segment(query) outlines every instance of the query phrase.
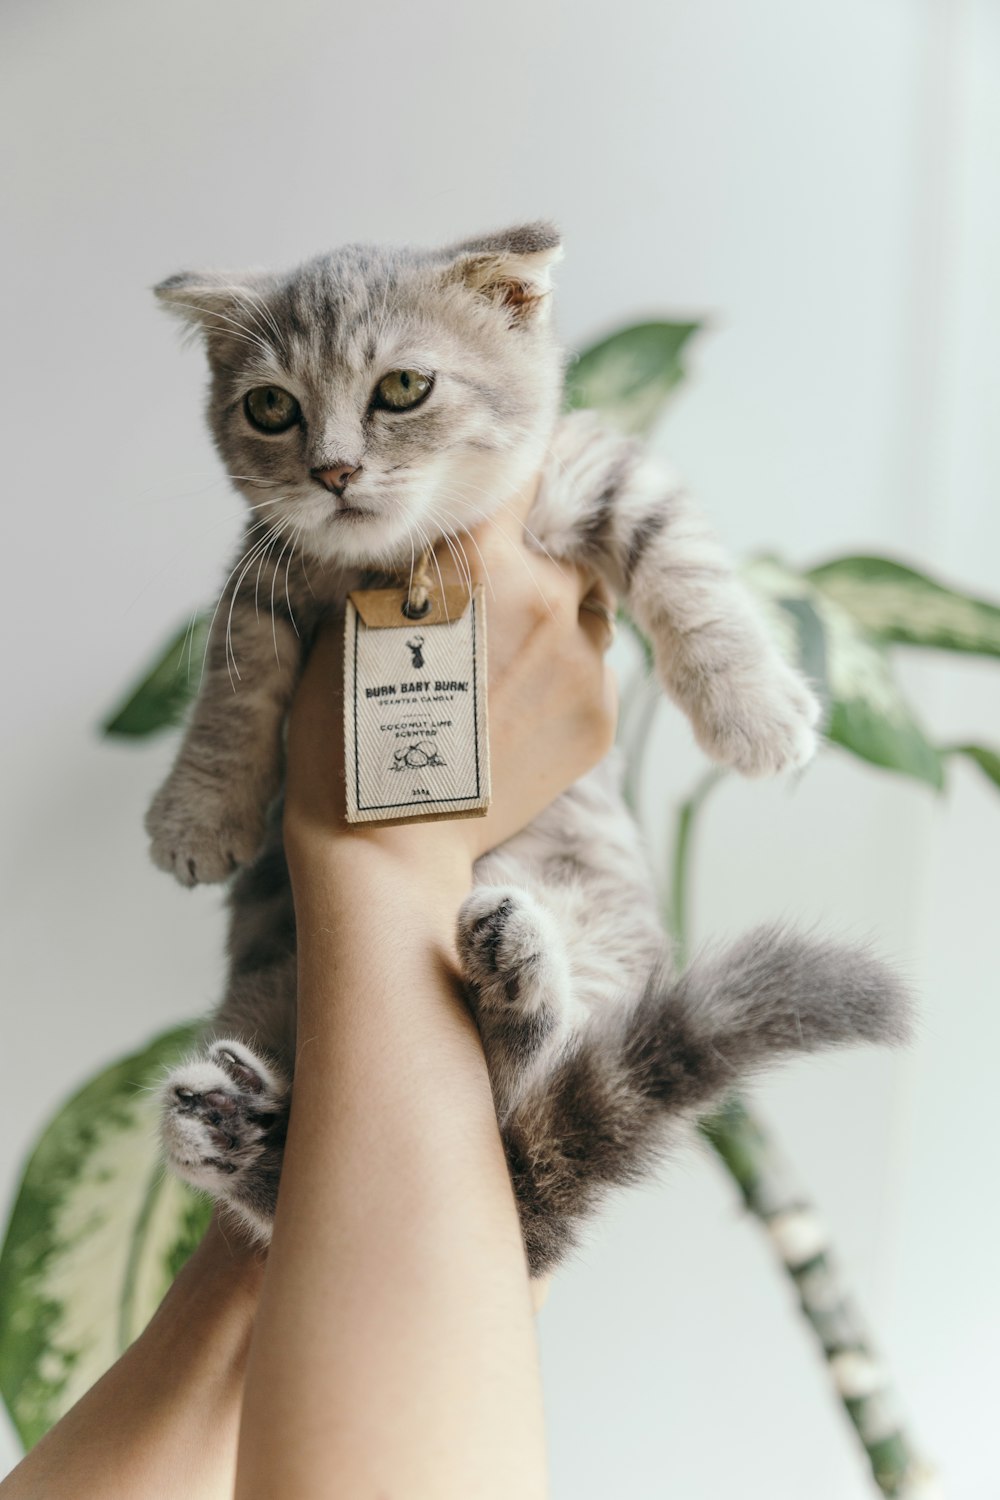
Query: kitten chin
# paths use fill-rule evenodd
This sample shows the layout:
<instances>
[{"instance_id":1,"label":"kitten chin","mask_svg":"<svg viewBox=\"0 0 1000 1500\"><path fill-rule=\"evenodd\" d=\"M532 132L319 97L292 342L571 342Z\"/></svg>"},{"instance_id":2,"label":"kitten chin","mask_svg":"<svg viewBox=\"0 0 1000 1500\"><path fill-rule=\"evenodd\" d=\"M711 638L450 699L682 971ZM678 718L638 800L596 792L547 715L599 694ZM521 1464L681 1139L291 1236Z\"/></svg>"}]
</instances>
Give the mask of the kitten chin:
<instances>
[{"instance_id":1,"label":"kitten chin","mask_svg":"<svg viewBox=\"0 0 1000 1500\"><path fill-rule=\"evenodd\" d=\"M410 484L407 492L396 500L381 487L377 497L369 501L362 486L337 507L323 496L307 496L297 518L305 523L301 543L318 563L362 568L384 566L390 560L409 566L412 546L417 552L443 535L468 530L505 507L538 473L548 448L547 435L538 435L510 450L471 449L462 455L449 454L446 462L429 466L430 471L419 492Z\"/></svg>"}]
</instances>

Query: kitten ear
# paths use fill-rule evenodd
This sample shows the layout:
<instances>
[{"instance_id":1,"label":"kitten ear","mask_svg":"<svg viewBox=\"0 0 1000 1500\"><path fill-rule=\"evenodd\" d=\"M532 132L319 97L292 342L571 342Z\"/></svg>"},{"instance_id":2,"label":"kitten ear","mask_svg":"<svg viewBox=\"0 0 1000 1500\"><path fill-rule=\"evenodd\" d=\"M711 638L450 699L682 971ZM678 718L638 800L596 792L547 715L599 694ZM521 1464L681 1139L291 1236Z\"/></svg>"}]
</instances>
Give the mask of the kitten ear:
<instances>
[{"instance_id":1,"label":"kitten ear","mask_svg":"<svg viewBox=\"0 0 1000 1500\"><path fill-rule=\"evenodd\" d=\"M194 329L200 328L206 333L224 333L240 323L235 313L240 305L259 296L256 285L258 279L244 272L234 274L221 272L180 272L165 279L153 288L154 294L166 309Z\"/></svg>"},{"instance_id":2,"label":"kitten ear","mask_svg":"<svg viewBox=\"0 0 1000 1500\"><path fill-rule=\"evenodd\" d=\"M563 255L559 231L549 223L537 222L461 243L449 251L448 279L458 280L506 311L512 324L537 320L547 313L552 285L551 270Z\"/></svg>"}]
</instances>

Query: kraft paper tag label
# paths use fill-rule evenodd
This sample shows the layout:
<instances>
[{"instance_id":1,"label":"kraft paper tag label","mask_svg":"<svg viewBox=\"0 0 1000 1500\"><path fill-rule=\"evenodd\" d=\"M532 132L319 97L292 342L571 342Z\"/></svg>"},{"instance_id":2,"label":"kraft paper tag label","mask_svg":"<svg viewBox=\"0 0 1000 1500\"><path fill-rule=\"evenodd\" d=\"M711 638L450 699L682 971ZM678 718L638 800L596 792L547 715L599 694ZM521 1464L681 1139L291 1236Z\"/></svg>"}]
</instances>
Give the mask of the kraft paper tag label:
<instances>
[{"instance_id":1,"label":"kraft paper tag label","mask_svg":"<svg viewBox=\"0 0 1000 1500\"><path fill-rule=\"evenodd\" d=\"M445 619L440 599L424 620L385 624L400 619L405 590L370 591L350 596L345 619L345 755L348 822L395 822L418 818L427 820L486 814L490 799L486 677L486 629L483 587L459 601L461 613Z\"/></svg>"}]
</instances>

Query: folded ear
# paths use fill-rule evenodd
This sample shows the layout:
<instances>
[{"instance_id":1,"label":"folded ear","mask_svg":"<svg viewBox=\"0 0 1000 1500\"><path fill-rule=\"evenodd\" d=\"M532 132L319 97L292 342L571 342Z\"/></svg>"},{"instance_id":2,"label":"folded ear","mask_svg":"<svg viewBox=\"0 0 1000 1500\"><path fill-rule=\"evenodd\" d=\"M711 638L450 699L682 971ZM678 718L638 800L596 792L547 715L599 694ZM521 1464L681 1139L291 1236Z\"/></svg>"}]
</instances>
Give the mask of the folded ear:
<instances>
[{"instance_id":1,"label":"folded ear","mask_svg":"<svg viewBox=\"0 0 1000 1500\"><path fill-rule=\"evenodd\" d=\"M448 275L506 311L512 324L539 319L547 313L552 285L552 268L563 256L560 235L554 226L545 222L537 222L460 243L446 252L449 259Z\"/></svg>"},{"instance_id":2,"label":"folded ear","mask_svg":"<svg viewBox=\"0 0 1000 1500\"><path fill-rule=\"evenodd\" d=\"M207 334L230 335L235 338L251 336L259 340L266 327L252 313L261 296L258 284L261 278L253 273L197 272L181 272L165 279L153 288L155 296L166 308L193 329L200 329Z\"/></svg>"}]
</instances>

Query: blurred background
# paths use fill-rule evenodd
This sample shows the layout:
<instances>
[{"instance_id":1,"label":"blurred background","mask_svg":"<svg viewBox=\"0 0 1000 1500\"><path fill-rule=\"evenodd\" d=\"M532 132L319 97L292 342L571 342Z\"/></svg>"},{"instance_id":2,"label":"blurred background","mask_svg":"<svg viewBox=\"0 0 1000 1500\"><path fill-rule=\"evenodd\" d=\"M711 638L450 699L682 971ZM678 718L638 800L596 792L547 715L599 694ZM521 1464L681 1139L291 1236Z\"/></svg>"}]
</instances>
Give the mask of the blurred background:
<instances>
[{"instance_id":1,"label":"blurred background","mask_svg":"<svg viewBox=\"0 0 1000 1500\"><path fill-rule=\"evenodd\" d=\"M437 242L541 215L565 231L557 317L571 346L642 316L708 317L688 379L659 437L736 551L775 550L799 565L845 552L883 551L981 594L1000 593L1000 446L995 355L1000 340L1000 7L987 0L622 0L510 0L503 12L426 0L421 5L177 0L167 9L121 0L8 0L0 27L6 218L2 360L5 488L4 989L0 1195L7 1210L28 1146L57 1103L101 1065L214 1003L222 976L219 894L182 891L148 865L141 817L174 747L101 742L95 726L152 651L218 588L240 516L201 425L202 354L182 349L147 287L181 267L288 264L348 239ZM974 769L955 764L945 796L828 751L798 786L725 783L706 814L695 877L695 936L731 933L775 915L875 939L907 971L922 999L920 1038L903 1056L856 1055L800 1065L756 1090L756 1101L813 1191L895 1376L914 1435L955 1497L1000 1496L995 1428L1000 1300L993 1096L1000 1031L996 958L1000 801ZM694 1147L651 1188L620 1197L555 1288L540 1321L556 1500L675 1496L690 1500L863 1500L872 1482L769 1250L714 1161ZM997 667L979 659L907 657L905 679L937 740L1000 740ZM670 808L701 770L685 721L666 713L653 750L647 836L662 860ZM0 1473L19 1452L8 1426L0 1432Z\"/></svg>"}]
</instances>

